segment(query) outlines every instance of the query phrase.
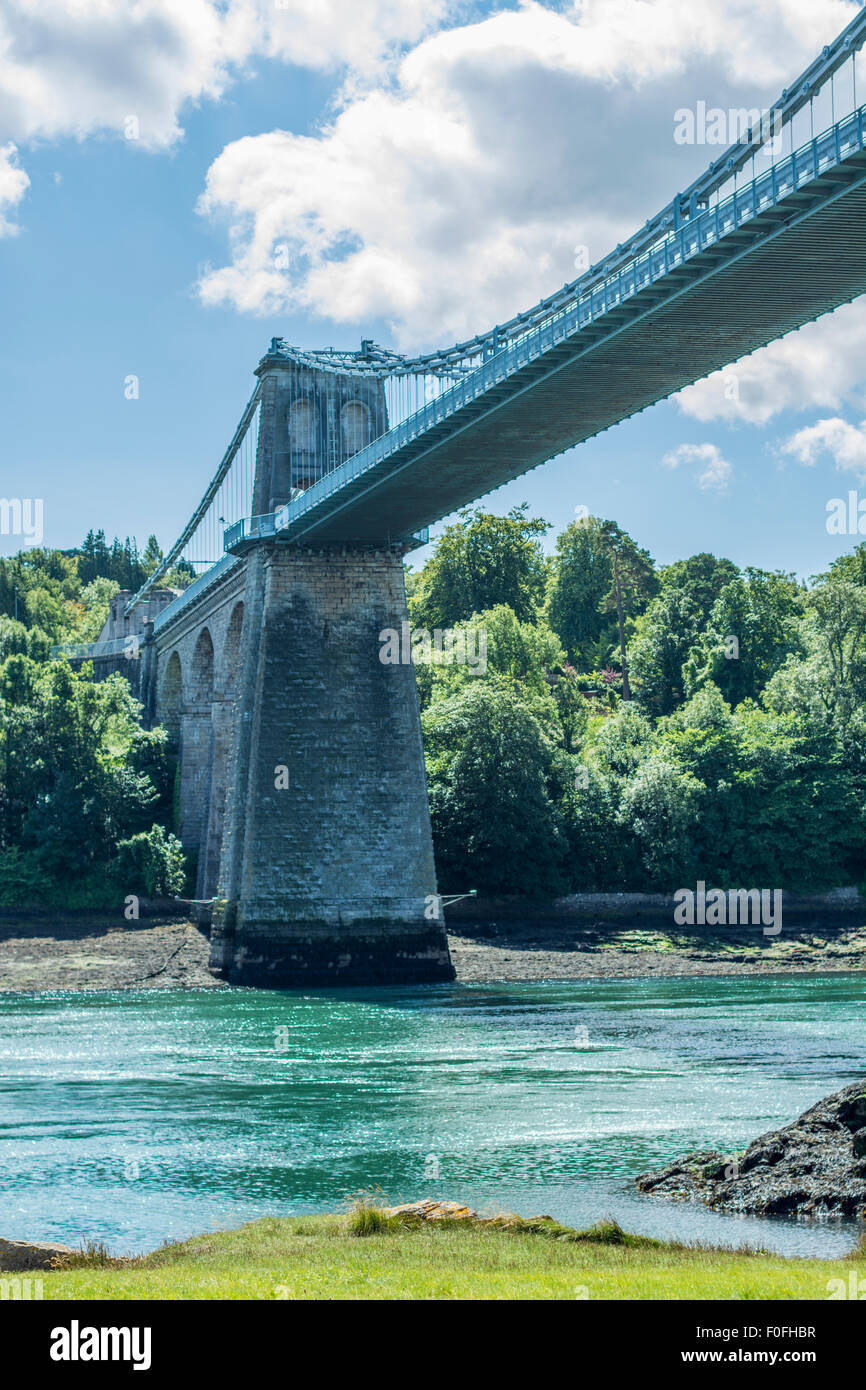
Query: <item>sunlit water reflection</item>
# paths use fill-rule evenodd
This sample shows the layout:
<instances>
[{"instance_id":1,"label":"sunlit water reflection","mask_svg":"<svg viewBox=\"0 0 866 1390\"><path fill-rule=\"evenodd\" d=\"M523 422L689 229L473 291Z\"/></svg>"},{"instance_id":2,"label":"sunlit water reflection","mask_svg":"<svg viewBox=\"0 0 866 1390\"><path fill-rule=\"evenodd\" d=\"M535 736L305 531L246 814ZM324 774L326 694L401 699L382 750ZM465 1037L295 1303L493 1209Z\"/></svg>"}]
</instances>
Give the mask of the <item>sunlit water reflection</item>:
<instances>
[{"instance_id":1,"label":"sunlit water reflection","mask_svg":"<svg viewBox=\"0 0 866 1390\"><path fill-rule=\"evenodd\" d=\"M8 1238L103 1239L115 1250L130 1251L258 1216L334 1209L346 1193L379 1186L394 1200L439 1194L483 1208L547 1214L580 1226L612 1213L628 1229L665 1236L767 1245L792 1254L841 1254L853 1244L852 1226L725 1217L698 1207L637 1197L628 1181L633 1175L697 1147L737 1150L762 1131L788 1121L823 1095L866 1074L863 976L837 976L548 983L282 994L259 991L0 995L0 1234Z\"/></svg>"}]
</instances>

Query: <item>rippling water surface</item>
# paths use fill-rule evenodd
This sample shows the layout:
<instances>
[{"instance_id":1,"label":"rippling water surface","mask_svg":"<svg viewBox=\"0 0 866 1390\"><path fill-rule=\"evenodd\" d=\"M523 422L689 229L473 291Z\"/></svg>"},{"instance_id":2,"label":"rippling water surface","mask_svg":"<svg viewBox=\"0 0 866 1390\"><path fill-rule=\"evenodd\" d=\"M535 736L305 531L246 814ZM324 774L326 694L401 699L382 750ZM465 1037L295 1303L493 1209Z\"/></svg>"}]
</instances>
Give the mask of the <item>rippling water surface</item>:
<instances>
[{"instance_id":1,"label":"rippling water surface","mask_svg":"<svg viewBox=\"0 0 866 1390\"><path fill-rule=\"evenodd\" d=\"M866 1016L862 975L549 983L298 994L254 991L0 995L0 1236L103 1241L125 1252L263 1215L334 1209L346 1193L378 1186L394 1200L434 1195L464 1200L480 1208L549 1214L582 1226L610 1213L632 1230L691 1239L760 1243L794 1254L837 1254L851 1247L853 1231L836 1223L773 1222L722 1216L694 1206L635 1197L628 1182L632 1175L697 1147L741 1148L761 1131L789 1120L823 1095L866 1074Z\"/></svg>"}]
</instances>

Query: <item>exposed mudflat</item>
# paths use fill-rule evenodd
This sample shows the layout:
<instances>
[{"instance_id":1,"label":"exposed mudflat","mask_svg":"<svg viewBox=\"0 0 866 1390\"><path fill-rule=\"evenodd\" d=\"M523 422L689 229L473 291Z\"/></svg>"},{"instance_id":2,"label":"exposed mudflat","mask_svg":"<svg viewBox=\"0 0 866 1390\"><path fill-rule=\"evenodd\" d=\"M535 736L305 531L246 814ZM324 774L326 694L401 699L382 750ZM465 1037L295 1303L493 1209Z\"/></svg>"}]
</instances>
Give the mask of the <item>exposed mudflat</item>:
<instances>
[{"instance_id":1,"label":"exposed mudflat","mask_svg":"<svg viewBox=\"0 0 866 1390\"><path fill-rule=\"evenodd\" d=\"M198 928L183 919L170 922L102 925L92 922L57 925L30 922L19 926L9 922L0 923L0 991L17 991L226 988L208 972L209 940Z\"/></svg>"},{"instance_id":2,"label":"exposed mudflat","mask_svg":"<svg viewBox=\"0 0 866 1390\"><path fill-rule=\"evenodd\" d=\"M846 972L866 968L866 927L837 927L765 938L759 929L727 929L715 935L671 933L646 928L548 926L509 925L493 937L449 935L450 950L459 980L466 982L561 980L599 978L665 977Z\"/></svg>"},{"instance_id":3,"label":"exposed mudflat","mask_svg":"<svg viewBox=\"0 0 866 1390\"><path fill-rule=\"evenodd\" d=\"M448 935L458 982L473 983L612 978L824 973L866 969L866 928L840 927L765 938L758 929L730 930L717 936L672 934L644 927L627 928L608 924L597 927L510 923L492 935ZM0 921L0 991L18 991L227 988L208 971L209 942L205 933L186 920L108 924L95 920L58 923Z\"/></svg>"}]
</instances>

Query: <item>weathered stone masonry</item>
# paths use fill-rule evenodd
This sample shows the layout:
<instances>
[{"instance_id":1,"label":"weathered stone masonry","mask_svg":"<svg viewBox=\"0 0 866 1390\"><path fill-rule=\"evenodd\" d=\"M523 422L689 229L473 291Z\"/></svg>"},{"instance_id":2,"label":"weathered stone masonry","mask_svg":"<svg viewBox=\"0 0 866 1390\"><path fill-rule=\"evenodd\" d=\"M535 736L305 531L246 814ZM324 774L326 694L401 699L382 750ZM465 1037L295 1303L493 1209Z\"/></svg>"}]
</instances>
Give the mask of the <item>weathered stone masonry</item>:
<instances>
[{"instance_id":1,"label":"weathered stone masonry","mask_svg":"<svg viewBox=\"0 0 866 1390\"><path fill-rule=\"evenodd\" d=\"M180 819L178 830L185 847L198 853L197 897L207 899L217 895L227 772L234 734L239 646L244 610L244 576L242 568L217 585L144 648L142 662L143 699L150 719L165 724L179 753Z\"/></svg>"},{"instance_id":2,"label":"weathered stone masonry","mask_svg":"<svg viewBox=\"0 0 866 1390\"><path fill-rule=\"evenodd\" d=\"M414 669L381 663L379 633L407 619L401 552L310 552L273 543L256 546L246 562L159 633L153 644L154 717L166 723L180 743L180 836L199 853L198 896L217 898L212 931L212 965L233 982L278 985L442 980L453 977L438 906Z\"/></svg>"},{"instance_id":3,"label":"weathered stone masonry","mask_svg":"<svg viewBox=\"0 0 866 1390\"><path fill-rule=\"evenodd\" d=\"M219 887L226 900L213 925L213 960L232 980L263 983L443 979L452 976L437 904L425 776L413 668L381 664L379 631L405 619L402 559L398 552L306 552L274 545L258 548L248 565L248 612L262 617L245 631L239 666L243 698L238 710L236 745L229 780Z\"/></svg>"},{"instance_id":4,"label":"weathered stone masonry","mask_svg":"<svg viewBox=\"0 0 866 1390\"><path fill-rule=\"evenodd\" d=\"M237 555L237 564L155 623L155 635L144 651L141 680L147 708L176 738L180 755L180 833L185 845L198 851L198 898L214 899L211 966L234 982L276 986L449 980L453 978L436 884L414 668L381 663L379 633L407 621L402 542L369 549L308 550L275 537L255 539ZM295 367L266 356L258 370L263 382L252 508L256 516L273 510L387 426L382 386L375 379Z\"/></svg>"}]
</instances>

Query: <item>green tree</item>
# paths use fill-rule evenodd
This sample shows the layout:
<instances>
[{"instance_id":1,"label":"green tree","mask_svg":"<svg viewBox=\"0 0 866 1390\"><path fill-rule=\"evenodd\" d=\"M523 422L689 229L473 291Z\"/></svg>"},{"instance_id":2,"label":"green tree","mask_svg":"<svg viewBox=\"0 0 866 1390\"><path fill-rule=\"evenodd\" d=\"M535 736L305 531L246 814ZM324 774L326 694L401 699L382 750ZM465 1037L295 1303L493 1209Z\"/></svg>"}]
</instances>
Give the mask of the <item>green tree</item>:
<instances>
[{"instance_id":1,"label":"green tree","mask_svg":"<svg viewBox=\"0 0 866 1390\"><path fill-rule=\"evenodd\" d=\"M415 629L413 633L413 651L416 663L416 673L424 707L433 698L440 698L452 692L467 680L476 681L488 674L503 676L547 698L565 661L565 654L557 637L542 620L537 623L521 622L510 607L501 604L486 612L473 615L467 622L459 623L452 629L452 651L439 653L427 642L421 643L427 630ZM455 653L468 659L452 659Z\"/></svg>"},{"instance_id":2,"label":"green tree","mask_svg":"<svg viewBox=\"0 0 866 1390\"><path fill-rule=\"evenodd\" d=\"M667 714L684 701L686 689L683 667L691 650L708 624L712 608L726 584L740 576L734 563L704 552L664 567L659 574L661 589L644 614L637 619L634 633L628 643L629 668L633 679L638 686L641 703L656 716Z\"/></svg>"},{"instance_id":3,"label":"green tree","mask_svg":"<svg viewBox=\"0 0 866 1390\"><path fill-rule=\"evenodd\" d=\"M557 893L565 886L561 868L566 848L559 809L562 773L560 756L531 705L519 697L511 682L496 677L463 684L455 694L432 703L422 716L436 862L441 886L446 891L463 891L473 886L484 892L532 895Z\"/></svg>"},{"instance_id":4,"label":"green tree","mask_svg":"<svg viewBox=\"0 0 866 1390\"><path fill-rule=\"evenodd\" d=\"M174 896L183 891L186 874L186 858L180 841L158 824L154 824L149 831L139 833L118 843L112 866L112 876L120 894L136 893L154 897Z\"/></svg>"},{"instance_id":5,"label":"green tree","mask_svg":"<svg viewBox=\"0 0 866 1390\"><path fill-rule=\"evenodd\" d=\"M642 873L642 888L667 890L692 882L700 868L697 846L697 837L706 789L703 783L672 760L654 751L638 768L625 786L618 812L620 822L635 838L639 848Z\"/></svg>"},{"instance_id":6,"label":"green tree","mask_svg":"<svg viewBox=\"0 0 866 1390\"><path fill-rule=\"evenodd\" d=\"M565 869L569 891L623 891L635 882L636 849L631 828L622 824L618 814L622 788L619 779L597 764L574 759L570 778L564 789L562 805L568 849Z\"/></svg>"},{"instance_id":7,"label":"green tree","mask_svg":"<svg viewBox=\"0 0 866 1390\"><path fill-rule=\"evenodd\" d=\"M140 708L121 675L95 684L88 665L78 675L63 661L37 663L24 654L13 654L0 665L0 849L16 849L30 857L50 883L72 885L77 874L107 863L120 840L150 828L160 807L168 803L171 774L164 730L145 731L139 724Z\"/></svg>"},{"instance_id":8,"label":"green tree","mask_svg":"<svg viewBox=\"0 0 866 1390\"><path fill-rule=\"evenodd\" d=\"M703 618L704 624L708 621L712 607L725 585L739 577L740 571L733 562L725 558L718 558L709 552L701 552L685 559L676 561L662 568L659 573L661 593L676 591L684 594L689 598Z\"/></svg>"},{"instance_id":9,"label":"green tree","mask_svg":"<svg viewBox=\"0 0 866 1390\"><path fill-rule=\"evenodd\" d=\"M410 603L410 613L414 626L445 629L499 605L508 605L520 621L536 621L544 590L547 566L538 540L549 528L548 522L527 516L528 505L512 509L505 518L477 510L460 512L460 521L448 527L437 543L435 552L419 576Z\"/></svg>"},{"instance_id":10,"label":"green tree","mask_svg":"<svg viewBox=\"0 0 866 1390\"><path fill-rule=\"evenodd\" d=\"M0 615L0 664L11 655L25 655L37 662L47 660L49 655L49 642L44 632L37 628L31 628L4 615Z\"/></svg>"},{"instance_id":11,"label":"green tree","mask_svg":"<svg viewBox=\"0 0 866 1390\"><path fill-rule=\"evenodd\" d=\"M649 552L639 547L629 534L621 529L616 522L606 520L601 523L599 541L611 563L611 585L601 604L606 611L616 613L622 678L623 700L631 700L626 647L625 624L626 616L632 617L643 612L658 588L658 581Z\"/></svg>"},{"instance_id":12,"label":"green tree","mask_svg":"<svg viewBox=\"0 0 866 1390\"><path fill-rule=\"evenodd\" d=\"M613 573L610 553L604 539L603 522L593 516L570 524L557 539L548 588L547 607L548 621L565 646L572 663L584 670L594 669L598 664L598 645L603 636L607 647L615 636L609 620L602 612L602 605L611 588Z\"/></svg>"},{"instance_id":13,"label":"green tree","mask_svg":"<svg viewBox=\"0 0 866 1390\"><path fill-rule=\"evenodd\" d=\"M684 667L685 687L690 694L709 681L714 682L733 706L746 698L757 699L768 680L783 663L789 653L801 649L799 621L804 605L804 596L792 576L749 568L745 575L726 584L713 606L707 630L693 649Z\"/></svg>"},{"instance_id":14,"label":"green tree","mask_svg":"<svg viewBox=\"0 0 866 1390\"><path fill-rule=\"evenodd\" d=\"M601 769L609 771L622 778L630 776L652 749L654 736L652 723L635 703L619 703L615 715L597 721L588 745L588 758Z\"/></svg>"},{"instance_id":15,"label":"green tree","mask_svg":"<svg viewBox=\"0 0 866 1390\"><path fill-rule=\"evenodd\" d=\"M691 836L700 877L719 886L783 886L791 888L824 888L859 877L863 846L862 803L833 733L826 722L814 724L798 716L767 713L746 700L733 711L714 685L708 684L680 709L658 725L658 753L706 787L700 820Z\"/></svg>"},{"instance_id":16,"label":"green tree","mask_svg":"<svg viewBox=\"0 0 866 1390\"><path fill-rule=\"evenodd\" d=\"M683 702L685 695L684 663L701 630L703 616L694 601L682 589L663 589L636 623L634 632L628 643L629 668L637 689L641 705L655 716L666 715Z\"/></svg>"},{"instance_id":17,"label":"green tree","mask_svg":"<svg viewBox=\"0 0 866 1390\"><path fill-rule=\"evenodd\" d=\"M819 577L820 579L843 580L861 586L866 586L866 542L860 542L851 553L836 558L831 563L828 575Z\"/></svg>"},{"instance_id":18,"label":"green tree","mask_svg":"<svg viewBox=\"0 0 866 1390\"><path fill-rule=\"evenodd\" d=\"M862 703L866 697L866 588L858 584L836 578L814 589L808 598L808 612L814 619L813 631L818 640L817 644L828 665L836 701L857 700Z\"/></svg>"},{"instance_id":19,"label":"green tree","mask_svg":"<svg viewBox=\"0 0 866 1390\"><path fill-rule=\"evenodd\" d=\"M97 531L90 529L80 549L78 568L81 581L86 584L100 577L109 577L109 573L111 553L106 541L105 531L101 529Z\"/></svg>"},{"instance_id":20,"label":"green tree","mask_svg":"<svg viewBox=\"0 0 866 1390\"><path fill-rule=\"evenodd\" d=\"M151 534L148 538L141 560L146 576L149 577L163 560L164 556L155 534Z\"/></svg>"},{"instance_id":21,"label":"green tree","mask_svg":"<svg viewBox=\"0 0 866 1390\"><path fill-rule=\"evenodd\" d=\"M121 588L117 580L100 577L82 588L79 600L82 609L81 616L76 626L73 640L84 643L96 641L108 617L111 600Z\"/></svg>"},{"instance_id":22,"label":"green tree","mask_svg":"<svg viewBox=\"0 0 866 1390\"><path fill-rule=\"evenodd\" d=\"M557 710L564 749L569 753L577 751L582 743L591 717L591 711L589 701L579 686L577 671L569 664L565 662L561 674L557 673L553 683L552 691Z\"/></svg>"},{"instance_id":23,"label":"green tree","mask_svg":"<svg viewBox=\"0 0 866 1390\"><path fill-rule=\"evenodd\" d=\"M800 631L803 650L790 654L768 683L762 697L766 708L775 713L793 715L802 727L831 731L866 803L866 587L838 576L847 572L831 569L830 577L809 594Z\"/></svg>"}]
</instances>

